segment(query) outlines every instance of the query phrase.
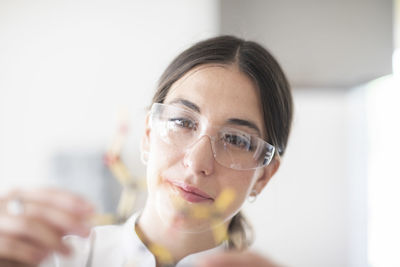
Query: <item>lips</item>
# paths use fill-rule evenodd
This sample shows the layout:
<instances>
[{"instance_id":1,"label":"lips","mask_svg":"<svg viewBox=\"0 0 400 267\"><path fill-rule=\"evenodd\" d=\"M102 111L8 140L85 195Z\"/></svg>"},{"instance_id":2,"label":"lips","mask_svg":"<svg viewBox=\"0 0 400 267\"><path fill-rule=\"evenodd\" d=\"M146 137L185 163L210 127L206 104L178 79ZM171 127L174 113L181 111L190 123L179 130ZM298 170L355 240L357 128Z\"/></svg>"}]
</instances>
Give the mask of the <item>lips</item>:
<instances>
[{"instance_id":1,"label":"lips","mask_svg":"<svg viewBox=\"0 0 400 267\"><path fill-rule=\"evenodd\" d=\"M199 189L193 186L192 186L180 181L174 181L168 180L169 183L173 186L178 189L180 196L186 200L186 201L194 203L205 202L213 201L214 199L206 193Z\"/></svg>"}]
</instances>

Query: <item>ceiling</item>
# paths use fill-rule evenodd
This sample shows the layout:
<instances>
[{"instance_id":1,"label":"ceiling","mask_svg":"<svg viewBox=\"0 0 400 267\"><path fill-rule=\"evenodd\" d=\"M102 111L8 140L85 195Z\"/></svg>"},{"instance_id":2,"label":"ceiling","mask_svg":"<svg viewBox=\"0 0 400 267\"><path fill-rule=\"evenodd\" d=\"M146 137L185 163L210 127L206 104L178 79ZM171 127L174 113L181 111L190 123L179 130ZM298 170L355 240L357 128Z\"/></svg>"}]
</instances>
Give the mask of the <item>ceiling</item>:
<instances>
[{"instance_id":1,"label":"ceiling","mask_svg":"<svg viewBox=\"0 0 400 267\"><path fill-rule=\"evenodd\" d=\"M253 0L249 1L235 0L220 0L220 33L225 34L233 34L261 42L275 55L287 74L293 87L314 88L350 88L392 72L393 34L393 5L391 0L341 0L337 1L329 0Z\"/></svg>"}]
</instances>

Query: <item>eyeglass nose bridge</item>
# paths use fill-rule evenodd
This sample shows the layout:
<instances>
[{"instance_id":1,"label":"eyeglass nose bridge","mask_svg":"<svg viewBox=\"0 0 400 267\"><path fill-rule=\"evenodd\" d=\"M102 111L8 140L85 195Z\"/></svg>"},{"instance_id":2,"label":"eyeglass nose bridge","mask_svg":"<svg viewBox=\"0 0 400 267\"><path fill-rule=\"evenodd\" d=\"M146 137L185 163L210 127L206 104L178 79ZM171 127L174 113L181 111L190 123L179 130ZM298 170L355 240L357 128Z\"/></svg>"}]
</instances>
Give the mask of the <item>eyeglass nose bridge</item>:
<instances>
[{"instance_id":1,"label":"eyeglass nose bridge","mask_svg":"<svg viewBox=\"0 0 400 267\"><path fill-rule=\"evenodd\" d=\"M190 150L194 148L199 141L204 137L206 136L210 140L211 150L213 156L213 160L218 164L223 166L226 167L234 169L239 169L241 168L236 168L232 166L237 165L233 162L230 163L232 164L226 164L226 162L221 161L221 158L218 158L217 151L218 150L217 147L216 141L218 137L219 136L214 136L204 133L202 134L200 134L193 143L187 146L187 150L190 149Z\"/></svg>"},{"instance_id":2,"label":"eyeglass nose bridge","mask_svg":"<svg viewBox=\"0 0 400 267\"><path fill-rule=\"evenodd\" d=\"M217 156L216 154L215 141L216 137L214 136L208 135L210 134L202 133L204 134L200 134L194 141L194 142L189 145L188 145L186 149L193 149L199 142L203 137L208 137L208 138L210 142L211 150L214 159L215 161Z\"/></svg>"}]
</instances>

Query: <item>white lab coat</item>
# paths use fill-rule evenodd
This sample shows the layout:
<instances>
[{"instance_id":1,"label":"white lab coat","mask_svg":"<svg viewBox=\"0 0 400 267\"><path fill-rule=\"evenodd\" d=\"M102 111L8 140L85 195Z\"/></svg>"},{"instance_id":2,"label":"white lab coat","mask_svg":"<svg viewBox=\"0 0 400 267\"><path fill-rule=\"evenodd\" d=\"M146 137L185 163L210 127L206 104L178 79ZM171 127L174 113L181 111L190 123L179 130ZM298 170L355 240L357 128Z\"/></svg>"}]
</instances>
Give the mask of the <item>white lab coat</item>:
<instances>
[{"instance_id":1,"label":"white lab coat","mask_svg":"<svg viewBox=\"0 0 400 267\"><path fill-rule=\"evenodd\" d=\"M129 218L123 225L114 225L95 227L88 238L83 238L76 236L66 236L64 241L69 244L72 249L71 255L67 257L62 256L58 254L54 254L48 257L39 267L155 267L156 263L154 255L150 252L137 235L135 229L135 224L138 214L136 213ZM198 259L207 255L221 251L226 250L226 243L212 249L189 255L177 263L176 267L194 267Z\"/></svg>"}]
</instances>

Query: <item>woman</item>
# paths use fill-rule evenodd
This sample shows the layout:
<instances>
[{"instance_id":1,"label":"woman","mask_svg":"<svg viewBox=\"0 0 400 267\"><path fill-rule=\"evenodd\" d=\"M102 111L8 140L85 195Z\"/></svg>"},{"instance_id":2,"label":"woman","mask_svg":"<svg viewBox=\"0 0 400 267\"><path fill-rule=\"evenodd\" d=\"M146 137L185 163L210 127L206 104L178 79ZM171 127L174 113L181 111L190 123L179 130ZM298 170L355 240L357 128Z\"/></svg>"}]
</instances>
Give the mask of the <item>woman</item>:
<instances>
[{"instance_id":1,"label":"woman","mask_svg":"<svg viewBox=\"0 0 400 267\"><path fill-rule=\"evenodd\" d=\"M16 262L35 264L41 261L52 251L72 255L66 259L58 254L48 257L42 266L163 266L167 265L192 266L199 264L203 266L274 266L268 260L250 252L244 252L251 241L249 227L239 211L246 198L254 198L260 193L277 170L286 147L292 118L292 99L288 83L280 67L273 57L257 43L245 41L231 36L224 36L206 40L196 44L182 53L171 63L162 76L149 113L142 142L142 158L147 165L148 199L142 212L134 215L122 226L96 227L87 238L81 238L76 235L87 236L89 231L85 222L94 208L77 197L53 189L25 192L12 192L3 202L19 207L22 200L24 209L2 209L0 217L0 258ZM60 241L65 234L74 234L67 237Z\"/></svg>"}]
</instances>

